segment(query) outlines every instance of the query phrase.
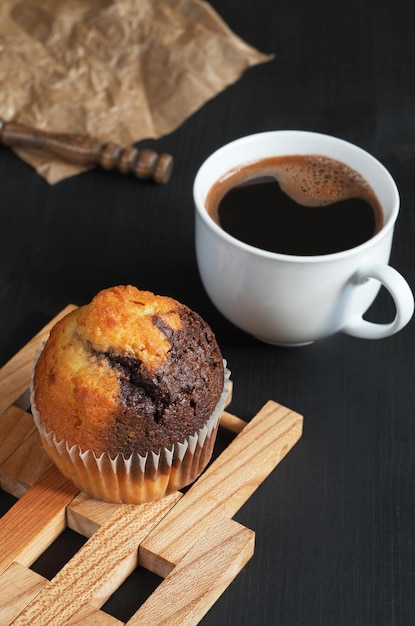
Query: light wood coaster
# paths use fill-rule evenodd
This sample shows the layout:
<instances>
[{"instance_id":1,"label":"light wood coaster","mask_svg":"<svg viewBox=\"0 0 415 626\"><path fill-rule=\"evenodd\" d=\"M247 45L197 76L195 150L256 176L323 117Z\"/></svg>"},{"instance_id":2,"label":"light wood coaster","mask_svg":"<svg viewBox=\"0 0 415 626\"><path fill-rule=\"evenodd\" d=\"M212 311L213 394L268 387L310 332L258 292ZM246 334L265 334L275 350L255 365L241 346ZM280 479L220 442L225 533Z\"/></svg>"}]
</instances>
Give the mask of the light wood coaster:
<instances>
[{"instance_id":1,"label":"light wood coaster","mask_svg":"<svg viewBox=\"0 0 415 626\"><path fill-rule=\"evenodd\" d=\"M0 626L50 626L70 624L113 626L124 624L100 608L139 564L164 579L128 622L128 626L177 626L197 624L254 554L255 533L231 518L302 436L303 416L270 400L248 423L225 411L221 419L221 426L236 434L234 439L185 493L177 492L157 502L138 505L118 505L97 501L76 489L50 462L43 449L31 416L22 406L22 398L27 399L33 362L54 323L75 307L70 304L0 369L0 488L19 499L0 520ZM28 568L68 526L89 539L49 582Z\"/></svg>"}]
</instances>

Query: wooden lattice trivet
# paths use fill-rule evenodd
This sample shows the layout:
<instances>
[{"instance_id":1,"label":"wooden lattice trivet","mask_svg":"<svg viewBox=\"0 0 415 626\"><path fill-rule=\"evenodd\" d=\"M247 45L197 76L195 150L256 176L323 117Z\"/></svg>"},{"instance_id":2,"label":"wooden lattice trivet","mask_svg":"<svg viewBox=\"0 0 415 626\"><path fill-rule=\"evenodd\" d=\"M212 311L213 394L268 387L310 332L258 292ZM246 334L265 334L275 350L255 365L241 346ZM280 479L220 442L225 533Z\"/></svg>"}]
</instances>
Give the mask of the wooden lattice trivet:
<instances>
[{"instance_id":1,"label":"wooden lattice trivet","mask_svg":"<svg viewBox=\"0 0 415 626\"><path fill-rule=\"evenodd\" d=\"M100 609L137 566L141 565L164 579L128 622L128 626L194 625L198 623L253 555L255 533L233 520L233 516L254 491L302 436L302 416L270 400L248 423L224 411L220 425L238 434L186 493L177 492L157 502L140 505L120 505L98 502L81 493L58 472L45 455L30 414L21 408L21 399L26 398L34 357L55 322L74 307L70 305L59 314L0 370L0 487L19 499L0 520L0 626L50 626L73 624L115 626L123 623ZM28 568L61 533L67 526L89 539L52 580L48 581Z\"/></svg>"}]
</instances>

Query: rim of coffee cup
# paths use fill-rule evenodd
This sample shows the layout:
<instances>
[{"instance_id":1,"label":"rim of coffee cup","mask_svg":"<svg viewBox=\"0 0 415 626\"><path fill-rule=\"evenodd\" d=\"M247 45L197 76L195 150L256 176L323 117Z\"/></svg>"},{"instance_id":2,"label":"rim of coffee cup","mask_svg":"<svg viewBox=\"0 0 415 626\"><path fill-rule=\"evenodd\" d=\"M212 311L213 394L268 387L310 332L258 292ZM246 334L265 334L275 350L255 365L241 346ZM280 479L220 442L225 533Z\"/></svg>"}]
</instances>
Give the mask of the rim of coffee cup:
<instances>
[{"instance_id":1,"label":"rim of coffee cup","mask_svg":"<svg viewBox=\"0 0 415 626\"><path fill-rule=\"evenodd\" d=\"M275 259L279 258L299 262L321 262L328 259L343 258L370 247L376 242L385 237L394 226L399 213L400 205L400 195L396 184L391 174L381 162L370 153L355 144L341 138L326 134L303 130L277 130L255 133L238 138L222 146L213 152L200 166L195 177L193 187L193 196L197 213L207 226L217 234L217 236L237 247L258 256ZM383 211L384 223L379 232L358 246L337 252L319 255L292 255L261 249L239 240L222 229L208 213L205 206L206 197L212 185L233 168L247 165L263 158L288 154L321 155L342 162L360 173L359 164L363 161L370 169L371 176L361 173L378 197L377 186L371 180L372 176L381 174L383 188L391 194L391 205L389 209L389 215L385 216L384 203L379 199ZM270 147L266 151L258 149L251 151L258 141L264 142L274 140L277 135L281 139L290 139L291 147L280 152L272 151ZM336 148L335 153L325 154L322 149L313 151L309 149L294 149L298 142L305 139L312 141L322 141L331 146ZM242 160L238 148L244 147L250 147L252 157L248 160ZM342 152L352 153L360 163L350 162ZM227 165L218 168L214 166L218 159L223 159ZM236 156L232 159L226 158L234 149ZM211 177L206 181L206 174Z\"/></svg>"}]
</instances>

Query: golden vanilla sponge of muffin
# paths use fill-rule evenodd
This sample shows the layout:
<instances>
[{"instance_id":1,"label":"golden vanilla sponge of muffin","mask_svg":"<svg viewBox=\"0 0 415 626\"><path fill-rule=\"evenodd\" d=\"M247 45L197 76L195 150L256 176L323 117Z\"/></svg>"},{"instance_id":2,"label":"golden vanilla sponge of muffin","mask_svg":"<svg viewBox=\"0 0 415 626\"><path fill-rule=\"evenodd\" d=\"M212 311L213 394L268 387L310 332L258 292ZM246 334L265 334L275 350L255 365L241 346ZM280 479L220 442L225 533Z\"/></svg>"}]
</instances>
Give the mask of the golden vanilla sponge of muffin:
<instances>
[{"instance_id":1,"label":"golden vanilla sponge of muffin","mask_svg":"<svg viewBox=\"0 0 415 626\"><path fill-rule=\"evenodd\" d=\"M219 419L229 393L229 375L213 332L206 322L194 311L170 297L161 296L126 285L102 290L88 304L69 313L53 327L35 365L31 387L32 412L46 451L61 471L82 490L93 497L111 502L139 503L158 499L193 482L210 461L216 437Z\"/></svg>"}]
</instances>

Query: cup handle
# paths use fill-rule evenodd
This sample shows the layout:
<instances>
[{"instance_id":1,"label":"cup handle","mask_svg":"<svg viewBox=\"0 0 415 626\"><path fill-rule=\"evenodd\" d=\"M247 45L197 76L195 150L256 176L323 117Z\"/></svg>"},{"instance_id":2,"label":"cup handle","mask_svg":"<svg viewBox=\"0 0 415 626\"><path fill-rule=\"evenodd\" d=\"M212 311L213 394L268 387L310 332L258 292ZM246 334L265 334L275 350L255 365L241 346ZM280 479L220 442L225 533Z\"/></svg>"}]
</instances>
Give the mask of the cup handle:
<instances>
[{"instance_id":1,"label":"cup handle","mask_svg":"<svg viewBox=\"0 0 415 626\"><path fill-rule=\"evenodd\" d=\"M360 285L366 282L371 278L376 279L387 289L393 298L396 310L396 314L394 320L390 323L383 324L373 323L365 320L359 315L354 318L346 326L342 328L342 332L356 337L370 339L380 339L393 335L403 328L410 320L414 311L414 298L411 290L407 282L398 271L388 265L376 264L364 268L360 270L354 275L353 280L355 284Z\"/></svg>"}]
</instances>

